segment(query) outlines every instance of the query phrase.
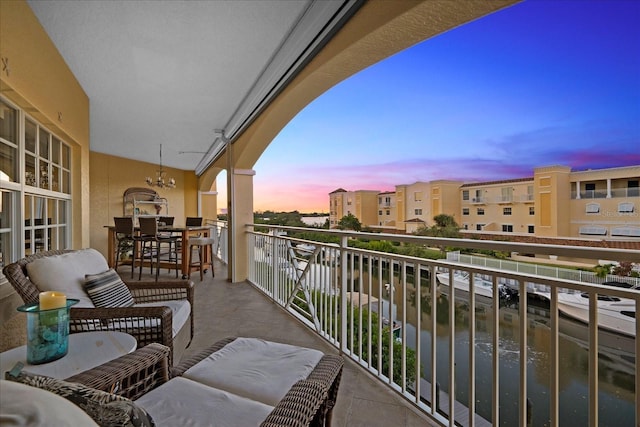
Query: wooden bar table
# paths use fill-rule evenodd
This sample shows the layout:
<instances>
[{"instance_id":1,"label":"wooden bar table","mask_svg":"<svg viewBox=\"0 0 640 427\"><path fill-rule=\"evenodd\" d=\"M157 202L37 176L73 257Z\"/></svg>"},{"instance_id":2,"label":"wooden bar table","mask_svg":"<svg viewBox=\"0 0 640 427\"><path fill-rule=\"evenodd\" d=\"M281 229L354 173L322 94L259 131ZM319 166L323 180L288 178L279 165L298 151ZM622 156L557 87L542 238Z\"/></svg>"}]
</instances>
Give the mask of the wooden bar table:
<instances>
[{"instance_id":1,"label":"wooden bar table","mask_svg":"<svg viewBox=\"0 0 640 427\"><path fill-rule=\"evenodd\" d=\"M210 229L208 226L193 226L189 227L181 226L159 226L157 231L161 232L180 233L182 242L181 247L181 266L182 278L185 279L189 277L188 252L188 239L190 235L198 234L203 237L209 237ZM110 268L115 267L115 249L117 245L115 226L105 226L108 230L108 248L107 261ZM165 263L161 263L161 268L170 268L173 264ZM139 228L135 226L134 231L139 233Z\"/></svg>"}]
</instances>

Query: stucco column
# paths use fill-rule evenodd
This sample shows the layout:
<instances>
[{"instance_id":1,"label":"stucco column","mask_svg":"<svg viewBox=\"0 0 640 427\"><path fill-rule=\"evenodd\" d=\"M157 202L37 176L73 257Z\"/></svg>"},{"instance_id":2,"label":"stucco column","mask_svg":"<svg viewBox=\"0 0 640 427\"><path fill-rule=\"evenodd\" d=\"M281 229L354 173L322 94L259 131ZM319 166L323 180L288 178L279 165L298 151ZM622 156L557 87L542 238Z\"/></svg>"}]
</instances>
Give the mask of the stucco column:
<instances>
[{"instance_id":1,"label":"stucco column","mask_svg":"<svg viewBox=\"0 0 640 427\"><path fill-rule=\"evenodd\" d=\"M247 242L246 231L246 224L253 223L253 177L256 171L249 169L238 169L232 168L231 178L232 182L229 200L230 213L229 246L229 263L228 267L229 280L234 283L246 280L248 272Z\"/></svg>"},{"instance_id":2,"label":"stucco column","mask_svg":"<svg viewBox=\"0 0 640 427\"><path fill-rule=\"evenodd\" d=\"M611 179L609 178L608 177L606 182L607 184L607 194L606 198L610 198L612 197L611 190Z\"/></svg>"}]
</instances>

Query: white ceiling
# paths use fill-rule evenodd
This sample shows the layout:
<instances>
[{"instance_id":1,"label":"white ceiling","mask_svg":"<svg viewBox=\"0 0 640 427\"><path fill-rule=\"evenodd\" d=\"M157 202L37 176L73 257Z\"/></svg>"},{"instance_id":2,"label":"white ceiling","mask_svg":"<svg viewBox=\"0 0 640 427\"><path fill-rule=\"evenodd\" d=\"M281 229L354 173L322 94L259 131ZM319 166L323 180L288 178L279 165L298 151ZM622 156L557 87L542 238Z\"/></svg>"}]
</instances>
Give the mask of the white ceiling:
<instances>
[{"instance_id":1,"label":"white ceiling","mask_svg":"<svg viewBox=\"0 0 640 427\"><path fill-rule=\"evenodd\" d=\"M194 171L216 139L215 129L225 129L226 136L233 138L274 93L330 35L341 18L354 12L360 2L351 0L148 1L27 1L90 99L91 150L99 152L154 163L159 161L159 145L163 145L163 165Z\"/></svg>"}]
</instances>

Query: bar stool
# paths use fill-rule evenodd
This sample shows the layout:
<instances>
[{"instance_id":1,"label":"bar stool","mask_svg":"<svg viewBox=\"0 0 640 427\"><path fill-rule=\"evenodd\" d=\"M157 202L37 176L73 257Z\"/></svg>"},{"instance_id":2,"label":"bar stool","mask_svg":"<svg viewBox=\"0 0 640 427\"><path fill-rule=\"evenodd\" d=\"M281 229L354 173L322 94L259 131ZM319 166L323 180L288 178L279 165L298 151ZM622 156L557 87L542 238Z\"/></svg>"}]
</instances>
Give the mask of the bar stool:
<instances>
[{"instance_id":1,"label":"bar stool","mask_svg":"<svg viewBox=\"0 0 640 427\"><path fill-rule=\"evenodd\" d=\"M207 263L211 266L212 277L215 277L213 262L213 251L214 237L192 237L188 239L189 260L188 261L189 277L191 274L191 267L197 266L200 273L200 280L202 281L204 277L204 267ZM194 247L197 247L198 251L199 259L197 263L193 263L192 256ZM209 248L209 257L207 257L207 248ZM206 262L208 258L210 262Z\"/></svg>"},{"instance_id":2,"label":"bar stool","mask_svg":"<svg viewBox=\"0 0 640 427\"><path fill-rule=\"evenodd\" d=\"M132 217L114 217L115 230L115 236L117 241L117 245L115 253L115 266L113 269L117 271L121 255L129 253L134 247L134 226ZM132 273L133 275L134 263L132 259Z\"/></svg>"},{"instance_id":3,"label":"bar stool","mask_svg":"<svg viewBox=\"0 0 640 427\"><path fill-rule=\"evenodd\" d=\"M178 276L178 264L177 253L175 253L175 245L172 245L178 237L164 237L158 233L158 224L155 217L139 217L140 229L140 234L134 238L141 245L139 259L140 257L139 281L141 278L141 274L144 260L147 256L150 260L151 266L151 273L153 273L153 263L155 258L156 266L155 282L157 282L160 267L161 247L161 243L169 243L169 260L175 260L176 279ZM174 256L171 255L173 246ZM136 251L134 248L134 262ZM133 278L133 269L132 276Z\"/></svg>"}]
</instances>

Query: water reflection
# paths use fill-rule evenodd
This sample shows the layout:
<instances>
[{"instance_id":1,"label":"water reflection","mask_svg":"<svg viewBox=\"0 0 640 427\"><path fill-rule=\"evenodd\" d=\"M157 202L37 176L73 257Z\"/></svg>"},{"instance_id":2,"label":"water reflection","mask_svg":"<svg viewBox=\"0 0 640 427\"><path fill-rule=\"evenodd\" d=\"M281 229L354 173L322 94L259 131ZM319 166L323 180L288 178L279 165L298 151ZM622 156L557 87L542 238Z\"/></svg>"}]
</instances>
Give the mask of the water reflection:
<instances>
[{"instance_id":1,"label":"water reflection","mask_svg":"<svg viewBox=\"0 0 640 427\"><path fill-rule=\"evenodd\" d=\"M420 314L416 308L417 291L414 285L408 283L404 294L397 275L392 280L383 272L383 284L378 283L378 273L372 274L371 279L365 271L362 277L351 283L364 283L362 291L382 299L388 303L389 295L385 290L384 283L395 283L392 310L399 321L405 315L407 320L405 335L408 347L415 348L416 337L415 325L420 321L421 359L423 369L428 370L431 365L431 318L435 304L436 327L436 380L444 391L448 391L449 329L449 296L439 292L434 305L430 295L430 281L425 278L421 279L420 300ZM634 339L600 330L599 335L599 426L634 426L635 372L635 344ZM588 425L588 369L589 351L587 326L561 316L559 322L560 424ZM527 389L532 408L532 426L549 425L550 320L547 308L534 305L530 300L527 331ZM520 350L519 307L512 303L499 308L499 351L500 425L518 425ZM476 328L476 412L487 420L491 420L493 300L477 297L475 314ZM455 377L456 399L464 404L468 402L469 330L470 317L468 295L458 293L455 304ZM423 379L431 381L431 371L423 372ZM440 402L441 407L447 407L449 402Z\"/></svg>"}]
</instances>

